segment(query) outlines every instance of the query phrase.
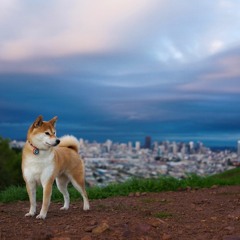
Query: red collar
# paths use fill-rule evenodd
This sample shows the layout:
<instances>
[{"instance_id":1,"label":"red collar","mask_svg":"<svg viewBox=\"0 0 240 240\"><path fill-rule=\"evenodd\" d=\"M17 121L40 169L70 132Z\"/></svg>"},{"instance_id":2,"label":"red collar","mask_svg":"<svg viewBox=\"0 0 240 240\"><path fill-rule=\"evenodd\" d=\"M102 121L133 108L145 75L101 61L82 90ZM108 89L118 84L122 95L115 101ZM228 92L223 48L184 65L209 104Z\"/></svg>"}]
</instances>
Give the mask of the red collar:
<instances>
[{"instance_id":1,"label":"red collar","mask_svg":"<svg viewBox=\"0 0 240 240\"><path fill-rule=\"evenodd\" d=\"M28 142L31 146L33 149L33 153L34 155L38 155L39 153L39 149L36 147L28 140Z\"/></svg>"}]
</instances>

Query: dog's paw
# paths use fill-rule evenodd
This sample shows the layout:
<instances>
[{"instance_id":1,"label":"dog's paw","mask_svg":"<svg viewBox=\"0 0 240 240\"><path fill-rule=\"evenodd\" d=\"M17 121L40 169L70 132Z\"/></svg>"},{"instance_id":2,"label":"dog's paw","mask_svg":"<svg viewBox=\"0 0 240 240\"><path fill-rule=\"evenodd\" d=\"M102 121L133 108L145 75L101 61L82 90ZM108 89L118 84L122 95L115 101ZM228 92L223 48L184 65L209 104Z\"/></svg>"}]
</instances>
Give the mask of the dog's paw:
<instances>
[{"instance_id":1,"label":"dog's paw","mask_svg":"<svg viewBox=\"0 0 240 240\"><path fill-rule=\"evenodd\" d=\"M65 211L69 209L69 207L66 207L64 206L60 208L61 211Z\"/></svg>"},{"instance_id":2,"label":"dog's paw","mask_svg":"<svg viewBox=\"0 0 240 240\"><path fill-rule=\"evenodd\" d=\"M39 213L41 214L37 215L36 219L40 219L44 220L46 218L46 214L43 214Z\"/></svg>"},{"instance_id":3,"label":"dog's paw","mask_svg":"<svg viewBox=\"0 0 240 240\"><path fill-rule=\"evenodd\" d=\"M90 210L90 208L89 203L85 203L83 207L83 210L86 211Z\"/></svg>"},{"instance_id":4,"label":"dog's paw","mask_svg":"<svg viewBox=\"0 0 240 240\"><path fill-rule=\"evenodd\" d=\"M36 214L34 213L32 213L30 212L26 214L25 213L25 217L32 217Z\"/></svg>"}]
</instances>

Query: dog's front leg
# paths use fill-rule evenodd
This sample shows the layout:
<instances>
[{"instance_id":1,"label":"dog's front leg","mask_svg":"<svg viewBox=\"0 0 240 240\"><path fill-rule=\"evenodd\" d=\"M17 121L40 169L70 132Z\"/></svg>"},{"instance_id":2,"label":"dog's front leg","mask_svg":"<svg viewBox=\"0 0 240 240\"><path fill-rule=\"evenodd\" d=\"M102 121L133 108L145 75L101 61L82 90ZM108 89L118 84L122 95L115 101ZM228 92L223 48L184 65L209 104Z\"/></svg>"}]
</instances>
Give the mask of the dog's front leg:
<instances>
[{"instance_id":1,"label":"dog's front leg","mask_svg":"<svg viewBox=\"0 0 240 240\"><path fill-rule=\"evenodd\" d=\"M42 207L40 213L36 218L39 219L45 219L47 214L47 213L50 203L52 192L53 179L52 181L50 178L50 180L46 182L47 183L43 185L43 200Z\"/></svg>"},{"instance_id":2,"label":"dog's front leg","mask_svg":"<svg viewBox=\"0 0 240 240\"><path fill-rule=\"evenodd\" d=\"M30 181L32 182L27 182L26 180L26 186L29 197L30 203L30 209L28 213L24 215L27 217L32 216L34 216L36 212L36 182Z\"/></svg>"}]
</instances>

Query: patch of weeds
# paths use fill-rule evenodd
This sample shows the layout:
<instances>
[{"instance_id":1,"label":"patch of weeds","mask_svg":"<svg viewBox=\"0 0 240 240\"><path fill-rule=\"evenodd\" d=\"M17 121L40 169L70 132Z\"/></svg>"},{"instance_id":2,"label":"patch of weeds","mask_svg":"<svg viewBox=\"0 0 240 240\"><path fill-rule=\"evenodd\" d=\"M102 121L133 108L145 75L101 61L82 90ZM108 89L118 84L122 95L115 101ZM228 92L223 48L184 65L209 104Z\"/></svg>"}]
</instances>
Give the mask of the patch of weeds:
<instances>
[{"instance_id":1,"label":"patch of weeds","mask_svg":"<svg viewBox=\"0 0 240 240\"><path fill-rule=\"evenodd\" d=\"M109 210L109 207L103 204L99 204L95 206L95 209L100 210L104 210L105 212L108 208Z\"/></svg>"},{"instance_id":2,"label":"patch of weeds","mask_svg":"<svg viewBox=\"0 0 240 240\"><path fill-rule=\"evenodd\" d=\"M117 211L121 211L132 210L132 207L130 206L125 205L125 204L120 203L114 206L113 207L114 210Z\"/></svg>"},{"instance_id":3,"label":"patch of weeds","mask_svg":"<svg viewBox=\"0 0 240 240\"><path fill-rule=\"evenodd\" d=\"M166 199L161 199L160 202L162 204L166 204L170 202L171 201L169 201Z\"/></svg>"},{"instance_id":4,"label":"patch of weeds","mask_svg":"<svg viewBox=\"0 0 240 240\"><path fill-rule=\"evenodd\" d=\"M166 199L162 199L158 200L160 199L148 198L143 199L139 200L143 203L149 204L154 203L166 204L170 202Z\"/></svg>"},{"instance_id":5,"label":"patch of weeds","mask_svg":"<svg viewBox=\"0 0 240 240\"><path fill-rule=\"evenodd\" d=\"M119 184L111 184L105 187L92 187L87 189L89 199L104 199L109 197L118 196L127 196L131 193L136 192L154 192L171 191L175 191L179 189L184 189L188 187L195 188L208 188L214 185L222 186L231 185L240 185L240 179L239 177L240 173L240 168L234 168L236 169L229 170L223 173L218 174L205 177L201 177L196 175L191 175L187 176L187 178L179 180L172 177L160 177L156 179L140 179L134 178L123 183ZM28 195L25 187L12 186L6 189L0 190L0 202L4 202L23 201L28 200ZM54 185L52 199L54 201L62 201L63 197ZM72 200L79 200L80 194L73 187L69 187L69 192ZM40 201L42 200L42 190L37 192L37 200ZM146 204L151 203L151 200L146 200Z\"/></svg>"},{"instance_id":6,"label":"patch of weeds","mask_svg":"<svg viewBox=\"0 0 240 240\"><path fill-rule=\"evenodd\" d=\"M216 194L219 195L224 195L228 196L235 195L239 195L239 192L220 192Z\"/></svg>"},{"instance_id":7,"label":"patch of weeds","mask_svg":"<svg viewBox=\"0 0 240 240\"><path fill-rule=\"evenodd\" d=\"M139 200L143 203L147 203L145 204L151 203L155 203L159 201L159 200L151 198L147 198Z\"/></svg>"},{"instance_id":8,"label":"patch of weeds","mask_svg":"<svg viewBox=\"0 0 240 240\"><path fill-rule=\"evenodd\" d=\"M152 215L156 218L164 219L173 217L174 216L170 213L166 212L159 212Z\"/></svg>"}]
</instances>

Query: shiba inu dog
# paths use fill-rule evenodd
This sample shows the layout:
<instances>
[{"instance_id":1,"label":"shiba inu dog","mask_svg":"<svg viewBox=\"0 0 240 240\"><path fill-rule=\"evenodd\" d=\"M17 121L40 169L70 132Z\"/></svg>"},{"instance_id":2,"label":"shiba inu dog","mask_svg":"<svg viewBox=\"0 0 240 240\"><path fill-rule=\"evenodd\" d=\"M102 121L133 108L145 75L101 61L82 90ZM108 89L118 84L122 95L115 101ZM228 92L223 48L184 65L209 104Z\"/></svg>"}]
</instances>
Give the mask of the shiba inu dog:
<instances>
[{"instance_id":1,"label":"shiba inu dog","mask_svg":"<svg viewBox=\"0 0 240 240\"><path fill-rule=\"evenodd\" d=\"M74 136L65 136L59 139L56 136L55 125L58 117L55 117L49 121L43 121L43 117L39 116L30 127L27 134L27 140L22 152L22 171L30 201L30 211L24 216L34 216L36 213L36 185L41 184L43 188L43 198L42 207L40 213L36 218L39 219L45 219L49 208L54 180L56 179L57 186L64 198L64 205L60 210L67 210L69 207L70 200L67 188L69 182L71 181L73 185L81 194L83 198L83 210L89 210L89 203L86 191L85 190L85 176L84 164L78 153L79 149L79 142Z\"/></svg>"}]
</instances>

